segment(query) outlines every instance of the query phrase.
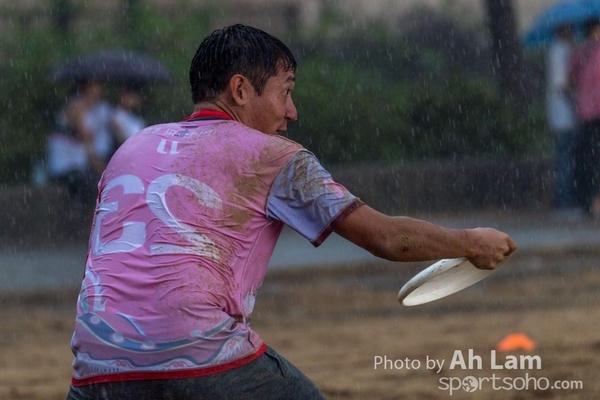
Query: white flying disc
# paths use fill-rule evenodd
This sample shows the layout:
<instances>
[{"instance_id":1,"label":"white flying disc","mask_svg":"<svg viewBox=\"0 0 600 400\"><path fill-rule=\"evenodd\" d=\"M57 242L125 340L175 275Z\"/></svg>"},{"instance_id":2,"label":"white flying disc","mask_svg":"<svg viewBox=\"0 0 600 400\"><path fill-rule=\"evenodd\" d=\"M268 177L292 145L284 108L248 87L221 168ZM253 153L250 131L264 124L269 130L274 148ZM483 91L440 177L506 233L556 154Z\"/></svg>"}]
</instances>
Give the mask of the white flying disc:
<instances>
[{"instance_id":1,"label":"white flying disc","mask_svg":"<svg viewBox=\"0 0 600 400\"><path fill-rule=\"evenodd\" d=\"M480 281L490 275L495 270L482 270L477 268L465 258L445 259L439 261L431 265L416 275L405 284L400 290L398 294L398 301L405 306L414 306L430 302L450 295L466 288Z\"/></svg>"}]
</instances>

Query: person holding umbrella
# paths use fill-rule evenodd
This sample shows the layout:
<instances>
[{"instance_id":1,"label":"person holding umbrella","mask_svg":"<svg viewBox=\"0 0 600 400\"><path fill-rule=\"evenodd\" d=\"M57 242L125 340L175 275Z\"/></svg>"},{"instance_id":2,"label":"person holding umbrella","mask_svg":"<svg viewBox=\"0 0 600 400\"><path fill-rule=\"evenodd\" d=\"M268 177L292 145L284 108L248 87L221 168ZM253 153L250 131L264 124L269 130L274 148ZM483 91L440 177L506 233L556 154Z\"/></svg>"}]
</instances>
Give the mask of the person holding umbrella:
<instances>
[{"instance_id":1,"label":"person holding umbrella","mask_svg":"<svg viewBox=\"0 0 600 400\"><path fill-rule=\"evenodd\" d=\"M140 115L140 111L142 103L142 96L140 87L135 85L123 85L120 90L115 108L110 123L111 129L115 143L114 152L129 138L143 129L146 125L145 121Z\"/></svg>"},{"instance_id":2,"label":"person holding umbrella","mask_svg":"<svg viewBox=\"0 0 600 400\"><path fill-rule=\"evenodd\" d=\"M594 30L594 26L600 17L600 0L563 0L555 2L544 9L525 32L523 44L527 49L550 44L548 63L548 123L556 138L556 184L553 204L559 211L558 215L572 218L581 215L600 215L600 200L595 200L596 182L593 171L598 170L598 166L592 166L595 162L593 153L598 153L594 148L594 120L600 116L600 111L596 97L600 93L597 73L594 66L599 60L592 61L597 47ZM572 54L568 69L569 83L565 88L564 61L568 56L568 52ZM585 38L585 43L571 50L573 33L578 40L583 34ZM571 97L574 97L575 118L570 108ZM576 125L571 125L574 118Z\"/></svg>"},{"instance_id":3,"label":"person holding umbrella","mask_svg":"<svg viewBox=\"0 0 600 400\"><path fill-rule=\"evenodd\" d=\"M50 77L53 82L75 84L74 93L58 114L55 128L48 137L48 172L51 179L57 182L66 184L70 194L80 199L87 204L93 204L98 180L106 165L118 145L135 130L143 128L143 122L134 112L139 106L140 98L139 91L130 88L138 88L143 84L172 82L171 76L161 63L146 54L126 50L115 49L100 51L74 57L54 69ZM123 89L119 100L116 115L111 105L103 99L103 92L106 84L122 85Z\"/></svg>"},{"instance_id":4,"label":"person holding umbrella","mask_svg":"<svg viewBox=\"0 0 600 400\"><path fill-rule=\"evenodd\" d=\"M104 85L100 82L95 80L81 80L75 84L74 93L56 116L55 127L48 137L48 166L50 179L66 185L70 195L80 200L83 204L88 206L92 205L96 198L96 189L97 183L105 167L111 144L111 138L108 125L111 112L110 106L103 98Z\"/></svg>"},{"instance_id":5,"label":"person holding umbrella","mask_svg":"<svg viewBox=\"0 0 600 400\"><path fill-rule=\"evenodd\" d=\"M587 21L585 25L586 40L574 52L570 68L570 81L575 93L577 114L581 122L581 127L575 150L575 179L577 190L577 203L582 206L586 212L596 219L600 219L600 82L600 18L594 18Z\"/></svg>"},{"instance_id":6,"label":"person holding umbrella","mask_svg":"<svg viewBox=\"0 0 600 400\"><path fill-rule=\"evenodd\" d=\"M575 205L574 192L575 188L573 172L574 168L574 147L578 123L569 78L569 67L574 46L574 33L572 24L565 23L554 27L555 38L550 45L547 58L547 74L546 78L547 86L547 121L555 141L555 177L556 181L554 190L553 205L558 215L572 218L576 216L579 210Z\"/></svg>"}]
</instances>

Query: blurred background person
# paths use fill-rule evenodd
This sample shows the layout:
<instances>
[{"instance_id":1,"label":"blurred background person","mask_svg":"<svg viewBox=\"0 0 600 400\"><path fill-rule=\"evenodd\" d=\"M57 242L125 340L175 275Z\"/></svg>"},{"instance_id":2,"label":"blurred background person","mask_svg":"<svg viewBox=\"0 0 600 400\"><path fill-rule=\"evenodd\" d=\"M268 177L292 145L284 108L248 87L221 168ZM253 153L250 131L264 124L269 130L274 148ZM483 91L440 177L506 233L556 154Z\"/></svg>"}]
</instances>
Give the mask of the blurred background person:
<instances>
[{"instance_id":1,"label":"blurred background person","mask_svg":"<svg viewBox=\"0 0 600 400\"><path fill-rule=\"evenodd\" d=\"M147 124L140 114L142 103L142 96L140 87L129 85L121 88L114 111L111 118L110 127L113 134L114 142L113 152L124 143L127 139L143 129Z\"/></svg>"},{"instance_id":2,"label":"blurred background person","mask_svg":"<svg viewBox=\"0 0 600 400\"><path fill-rule=\"evenodd\" d=\"M93 205L97 194L97 184L110 156L112 145L112 140L108 125L113 108L103 99L104 87L102 83L95 81L83 81L77 83L73 94L56 116L55 127L48 139L48 172L51 179L56 182L66 185L70 196L79 200L85 205Z\"/></svg>"},{"instance_id":3,"label":"blurred background person","mask_svg":"<svg viewBox=\"0 0 600 400\"><path fill-rule=\"evenodd\" d=\"M578 123L574 106L574 102L569 83L569 67L574 45L574 36L573 27L569 24L564 24L554 28L554 38L549 47L547 58L547 121L554 138L555 146L555 163L554 167L555 183L552 204L558 217L572 219L582 216L580 208L576 207L574 195L575 184L574 177L574 146Z\"/></svg>"},{"instance_id":4,"label":"blurred background person","mask_svg":"<svg viewBox=\"0 0 600 400\"><path fill-rule=\"evenodd\" d=\"M575 92L577 115L581 122L580 132L575 147L575 168L574 172L576 189L576 201L587 213L596 218L600 218L599 177L600 179L600 19L592 19L585 23L585 32L586 38L583 44L578 47L573 54L570 69L570 80Z\"/></svg>"}]
</instances>

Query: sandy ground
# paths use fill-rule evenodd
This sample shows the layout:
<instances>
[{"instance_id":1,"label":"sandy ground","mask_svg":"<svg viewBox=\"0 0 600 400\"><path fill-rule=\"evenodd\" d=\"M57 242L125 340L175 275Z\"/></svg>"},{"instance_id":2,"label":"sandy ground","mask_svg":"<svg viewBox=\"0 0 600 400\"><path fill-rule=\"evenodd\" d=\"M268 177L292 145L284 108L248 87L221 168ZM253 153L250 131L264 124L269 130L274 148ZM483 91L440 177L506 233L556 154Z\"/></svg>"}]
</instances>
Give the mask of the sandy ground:
<instances>
[{"instance_id":1,"label":"sandy ground","mask_svg":"<svg viewBox=\"0 0 600 400\"><path fill-rule=\"evenodd\" d=\"M384 263L292 271L276 271L268 276L257 304L252 324L265 341L293 362L316 382L329 399L600 399L600 326L598 306L600 299L600 254L577 252L565 254L558 251L550 254L515 254L507 265L484 281L471 288L442 300L418 307L404 307L395 302L398 289L425 264L399 264ZM52 400L65 398L69 382L71 358L69 343L74 316L74 289L35 295L2 295L0 306L0 399ZM493 355L496 344L507 334L522 332L537 343L536 349L529 353L521 350ZM468 393L458 386L469 375L482 382L476 393ZM469 349L482 360L480 367L475 356L469 366ZM551 388L560 380L564 388L581 385L578 389ZM432 360L445 362L441 368L433 368ZM375 361L388 359L387 364L375 366ZM459 355L464 356L465 368L461 367Z\"/></svg>"}]
</instances>

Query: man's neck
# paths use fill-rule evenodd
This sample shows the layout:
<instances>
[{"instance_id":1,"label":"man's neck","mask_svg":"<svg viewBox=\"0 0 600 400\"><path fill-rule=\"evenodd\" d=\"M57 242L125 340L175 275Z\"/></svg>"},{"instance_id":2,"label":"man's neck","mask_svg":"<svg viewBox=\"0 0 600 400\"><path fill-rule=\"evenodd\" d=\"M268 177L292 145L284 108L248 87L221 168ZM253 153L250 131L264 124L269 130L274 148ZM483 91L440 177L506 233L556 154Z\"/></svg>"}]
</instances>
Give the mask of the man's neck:
<instances>
[{"instance_id":1,"label":"man's neck","mask_svg":"<svg viewBox=\"0 0 600 400\"><path fill-rule=\"evenodd\" d=\"M230 116L233 121L241 122L238 114L234 108L225 103L221 101L217 100L217 101L204 102L196 103L194 107L194 112L198 112L204 110L222 112Z\"/></svg>"}]
</instances>

